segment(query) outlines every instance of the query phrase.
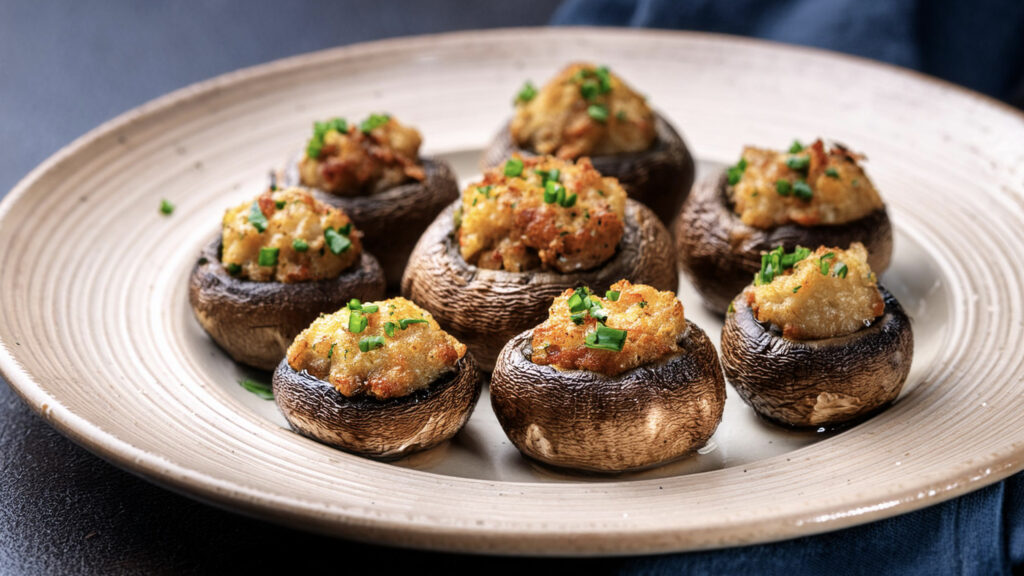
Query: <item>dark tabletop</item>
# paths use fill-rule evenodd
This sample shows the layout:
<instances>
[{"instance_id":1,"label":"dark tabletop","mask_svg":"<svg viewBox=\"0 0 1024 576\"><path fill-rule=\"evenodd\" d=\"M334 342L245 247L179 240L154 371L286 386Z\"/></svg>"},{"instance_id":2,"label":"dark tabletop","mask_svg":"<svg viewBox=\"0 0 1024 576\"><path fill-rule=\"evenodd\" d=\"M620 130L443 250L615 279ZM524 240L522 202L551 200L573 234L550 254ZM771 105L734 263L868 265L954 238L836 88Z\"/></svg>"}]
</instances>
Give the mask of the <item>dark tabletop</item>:
<instances>
[{"instance_id":1,"label":"dark tabletop","mask_svg":"<svg viewBox=\"0 0 1024 576\"><path fill-rule=\"evenodd\" d=\"M549 21L558 0L524 0L496 3L429 0L382 3L347 1L292 3L269 1L144 2L83 0L64 3L0 0L0 195L61 146L115 115L174 89L234 69L317 49L395 36L474 28L539 25ZM273 561L289 561L293 570L307 564L347 569L354 553L369 554L375 570L412 567L432 573L453 570L503 572L585 570L599 573L654 570L671 566L654 557L632 565L628 559L548 560L460 556L378 547L306 534L225 512L167 491L108 464L68 441L31 412L4 382L0 386L0 574L216 573L267 570ZM802 555L858 541L859 527L845 532L749 550L745 561L756 563L762 550ZM912 514L909 526L926 534L942 525L939 507ZM980 491L978 498L994 498L1001 494L1002 484ZM882 525L882 529L907 530L907 522ZM966 511L974 500L960 499Z\"/></svg>"}]
</instances>

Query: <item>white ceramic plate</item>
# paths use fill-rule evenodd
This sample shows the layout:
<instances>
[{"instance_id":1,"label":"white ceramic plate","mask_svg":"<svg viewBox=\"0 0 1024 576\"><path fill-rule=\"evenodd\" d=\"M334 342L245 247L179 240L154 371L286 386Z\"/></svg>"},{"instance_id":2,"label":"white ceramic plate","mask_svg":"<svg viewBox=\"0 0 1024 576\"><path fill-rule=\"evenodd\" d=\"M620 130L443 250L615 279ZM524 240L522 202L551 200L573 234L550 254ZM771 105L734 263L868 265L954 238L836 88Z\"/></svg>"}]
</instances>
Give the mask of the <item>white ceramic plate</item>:
<instances>
[{"instance_id":1,"label":"white ceramic plate","mask_svg":"<svg viewBox=\"0 0 1024 576\"><path fill-rule=\"evenodd\" d=\"M392 544L467 551L548 554L636 553L704 548L765 541L830 530L920 508L999 480L1024 465L1024 370L1021 355L1024 205L1024 121L1020 113L978 95L898 69L817 51L709 35L618 30L542 29L479 32L389 41L316 53L237 72L174 93L108 122L64 149L26 177L0 206L0 368L21 396L59 430L97 454L165 486L232 509L313 530ZM187 303L186 278L202 243L216 230L224 208L259 192L269 170L304 143L314 119L387 110L424 131L427 151L451 160L463 178L473 175L477 153L510 113L510 100L525 78L542 81L574 58L606 63L649 97L679 128L696 154L706 162L732 162L746 143L781 146L796 138L833 137L867 153L869 172L887 200L897 233L894 264L883 280L913 316L916 342L914 368L900 400L885 413L837 435L787 432L760 422L731 389L723 423L707 448L685 461L641 474L608 478L559 474L527 463L504 438L484 396L466 429L450 444L392 465L369 461L322 446L289 431L274 406L237 386L246 373L215 347L194 320ZM680 292L688 314L717 340L720 322L704 313L686 282ZM170 218L157 213L161 197L178 205Z\"/></svg>"}]
</instances>

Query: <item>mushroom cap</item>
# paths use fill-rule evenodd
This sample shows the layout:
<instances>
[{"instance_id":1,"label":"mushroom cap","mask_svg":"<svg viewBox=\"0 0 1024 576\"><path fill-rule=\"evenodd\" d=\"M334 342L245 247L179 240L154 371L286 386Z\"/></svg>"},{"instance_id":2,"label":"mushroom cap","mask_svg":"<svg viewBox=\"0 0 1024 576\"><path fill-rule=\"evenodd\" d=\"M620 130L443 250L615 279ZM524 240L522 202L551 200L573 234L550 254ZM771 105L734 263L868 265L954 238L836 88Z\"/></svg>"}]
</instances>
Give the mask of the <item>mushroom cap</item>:
<instances>
[{"instance_id":1,"label":"mushroom cap","mask_svg":"<svg viewBox=\"0 0 1024 576\"><path fill-rule=\"evenodd\" d=\"M818 340L791 340L757 320L742 294L734 300L734 313L728 315L723 329L721 342L722 360L727 378L743 399L763 418L792 427L825 427L850 422L868 415L895 400L899 394L910 370L913 357L913 335L909 318L891 293L879 285L885 304L884 314L868 326L850 335Z\"/></svg>"},{"instance_id":2,"label":"mushroom cap","mask_svg":"<svg viewBox=\"0 0 1024 576\"><path fill-rule=\"evenodd\" d=\"M454 235L453 212L457 203L444 210L423 235L413 252L402 283L402 294L430 312L445 330L467 345L483 369L490 372L502 347L516 334L536 325L544 319L554 298L569 288L585 285L602 294L615 281L625 278L635 283L648 284L660 290L677 291L678 281L670 234L655 215L640 203L626 199L625 229L616 254L601 267L586 271L565 274L548 271L512 272L484 269L468 264L462 257Z\"/></svg>"},{"instance_id":3,"label":"mushroom cap","mask_svg":"<svg viewBox=\"0 0 1024 576\"><path fill-rule=\"evenodd\" d=\"M467 354L456 363L455 368L426 387L406 396L382 400L367 396L345 397L329 383L314 377L304 371L298 372L291 368L286 359L281 361L273 375L273 391L276 404L294 430L305 436L352 453L379 459L397 459L414 452L429 449L453 437L468 420L481 392L482 377L471 354Z\"/></svg>"},{"instance_id":4,"label":"mushroom cap","mask_svg":"<svg viewBox=\"0 0 1024 576\"><path fill-rule=\"evenodd\" d=\"M695 173L694 161L682 137L662 115L655 113L656 139L650 150L612 155L589 156L593 166L603 175L617 178L626 191L629 197L647 206L668 226L677 213L693 184ZM513 143L507 122L482 155L481 165L484 170L500 165L515 153L523 157L538 156L535 152L520 147Z\"/></svg>"},{"instance_id":5,"label":"mushroom cap","mask_svg":"<svg viewBox=\"0 0 1024 576\"><path fill-rule=\"evenodd\" d=\"M704 300L705 307L724 315L730 302L751 280L760 269L762 251L769 251L781 245L789 252L799 246L813 248L823 245L845 248L854 242L861 242L869 252L868 262L874 272L881 274L889 267L893 243L891 224L885 207L856 220L840 225L801 226L793 223L764 230L745 225L729 204L726 192L727 176L724 168L699 181L684 204L673 226L678 262Z\"/></svg>"},{"instance_id":6,"label":"mushroom cap","mask_svg":"<svg viewBox=\"0 0 1024 576\"><path fill-rule=\"evenodd\" d=\"M562 371L530 361L532 329L517 335L502 350L491 379L490 390L492 406L504 431L516 447L526 456L554 466L598 472L619 472L644 469L677 459L703 446L713 434L721 420L726 396L724 376L713 343L699 327L688 321L686 331L679 337L682 351L656 363L639 367L614 377L583 370Z\"/></svg>"},{"instance_id":7,"label":"mushroom cap","mask_svg":"<svg viewBox=\"0 0 1024 576\"><path fill-rule=\"evenodd\" d=\"M426 178L422 181L410 181L375 194L356 196L340 196L318 189L313 189L316 199L344 211L363 234L362 241L365 249L376 255L384 272L389 287L397 288L411 253L418 239L440 211L460 197L457 178L448 163L425 156L421 160ZM298 157L292 159L277 177L284 186L301 186L298 169Z\"/></svg>"},{"instance_id":8,"label":"mushroom cap","mask_svg":"<svg viewBox=\"0 0 1024 576\"><path fill-rule=\"evenodd\" d=\"M265 370L272 370L285 355L289 345L320 313L332 312L344 306L350 299L373 300L383 298L385 291L384 274L375 258L364 250L355 264L333 279L297 283L259 282L238 278L228 273L220 261L221 240L219 236L204 247L189 279L189 300L197 320L216 342L237 362Z\"/></svg>"}]
</instances>

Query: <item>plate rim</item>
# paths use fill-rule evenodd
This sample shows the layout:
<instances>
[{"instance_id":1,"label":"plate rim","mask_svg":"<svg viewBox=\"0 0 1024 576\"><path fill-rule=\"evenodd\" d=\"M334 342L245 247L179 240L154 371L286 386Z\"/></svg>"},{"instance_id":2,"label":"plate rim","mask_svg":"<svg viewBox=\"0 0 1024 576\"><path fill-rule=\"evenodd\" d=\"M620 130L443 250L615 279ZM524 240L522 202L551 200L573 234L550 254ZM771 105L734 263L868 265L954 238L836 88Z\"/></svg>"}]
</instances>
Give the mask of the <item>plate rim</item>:
<instances>
[{"instance_id":1,"label":"plate rim","mask_svg":"<svg viewBox=\"0 0 1024 576\"><path fill-rule=\"evenodd\" d=\"M599 544L565 550L530 547L549 534L530 534L491 527L484 531L472 531L463 526L413 525L381 519L365 525L366 519L348 515L346 523L324 516L312 519L300 506L281 506L276 497L235 484L220 487L215 477L166 460L100 428L53 397L21 367L10 344L0 340L0 372L23 402L63 435L104 460L170 490L228 510L306 530L344 536L359 541L381 542L385 536L398 545L458 552L508 553L558 555L648 553L678 550L678 546L653 545L601 550ZM583 36L609 34L640 37L696 37L726 44L768 45L798 53L838 58L916 78L962 95L1024 121L1024 112L992 97L924 73L854 55L817 48L717 33L586 26L578 27L533 27L481 29L393 38L329 48L282 58L224 73L169 92L115 116L68 143L31 170L0 201L0 223L36 182L73 157L78 151L129 126L226 87L324 62L357 57L361 53L383 53L443 42L455 42L484 35L558 34L568 30ZM921 509L997 482L1024 468L1024 445L1012 444L1003 451L987 454L982 464L959 467L955 477L950 473L935 481L927 497L914 496L909 489L893 490L894 498L880 504L876 498L864 498L845 507L850 513L835 514L834 506L823 520L806 522L808 513L783 514L761 524L774 526L771 537L743 535L721 538L720 543L687 548L703 549L779 540L831 531ZM616 539L622 533L581 534L592 539ZM519 544L507 545L508 538L519 538ZM733 525L718 529L735 532ZM515 485L530 485L534 483L508 482ZM639 533L630 529L632 538Z\"/></svg>"}]
</instances>

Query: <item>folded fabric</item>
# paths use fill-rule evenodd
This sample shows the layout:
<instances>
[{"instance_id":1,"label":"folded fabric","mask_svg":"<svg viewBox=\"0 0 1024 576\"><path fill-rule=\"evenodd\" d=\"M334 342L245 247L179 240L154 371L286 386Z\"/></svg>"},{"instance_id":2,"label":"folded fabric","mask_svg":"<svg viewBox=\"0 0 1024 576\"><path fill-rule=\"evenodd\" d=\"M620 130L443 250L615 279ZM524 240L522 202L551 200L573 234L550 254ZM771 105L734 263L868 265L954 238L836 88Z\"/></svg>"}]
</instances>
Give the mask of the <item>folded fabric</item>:
<instances>
[{"instance_id":1,"label":"folded fabric","mask_svg":"<svg viewBox=\"0 0 1024 576\"><path fill-rule=\"evenodd\" d=\"M646 27L711 31L750 36L835 50L868 57L919 70L1011 102L1024 107L1024 1L1019 0L768 0L566 0L551 19L554 25L593 25Z\"/></svg>"}]
</instances>

